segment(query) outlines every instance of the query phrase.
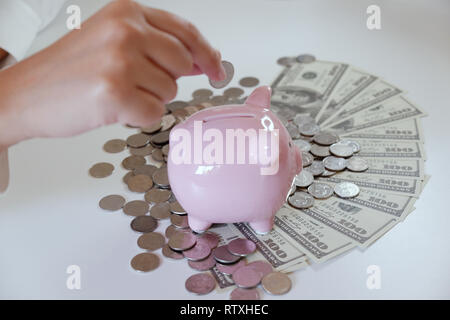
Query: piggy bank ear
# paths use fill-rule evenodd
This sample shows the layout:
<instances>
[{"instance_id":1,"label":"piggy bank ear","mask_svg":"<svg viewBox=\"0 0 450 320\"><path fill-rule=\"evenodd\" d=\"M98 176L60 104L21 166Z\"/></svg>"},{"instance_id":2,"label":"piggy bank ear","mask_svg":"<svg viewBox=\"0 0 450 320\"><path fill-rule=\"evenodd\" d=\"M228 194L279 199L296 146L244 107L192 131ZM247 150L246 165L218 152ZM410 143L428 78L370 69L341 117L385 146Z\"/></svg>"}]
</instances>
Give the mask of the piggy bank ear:
<instances>
[{"instance_id":1,"label":"piggy bank ear","mask_svg":"<svg viewBox=\"0 0 450 320\"><path fill-rule=\"evenodd\" d=\"M245 103L249 105L256 106L269 109L270 108L271 92L271 88L268 86L262 86L257 88L256 88L247 99Z\"/></svg>"}]
</instances>

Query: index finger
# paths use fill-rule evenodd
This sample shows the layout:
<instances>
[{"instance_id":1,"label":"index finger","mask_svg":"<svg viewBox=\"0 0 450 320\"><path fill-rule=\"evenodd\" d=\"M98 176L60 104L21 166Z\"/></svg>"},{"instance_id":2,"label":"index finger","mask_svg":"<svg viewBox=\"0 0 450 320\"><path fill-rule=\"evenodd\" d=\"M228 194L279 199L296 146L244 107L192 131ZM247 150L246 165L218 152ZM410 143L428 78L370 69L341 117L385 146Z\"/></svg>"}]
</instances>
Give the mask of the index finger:
<instances>
[{"instance_id":1,"label":"index finger","mask_svg":"<svg viewBox=\"0 0 450 320\"><path fill-rule=\"evenodd\" d=\"M193 57L195 65L210 78L214 80L225 80L226 74L221 63L221 55L219 51L213 48L193 24L176 15L173 14L166 11L142 6L144 15L148 24L174 36L180 40L188 49L191 53Z\"/></svg>"}]
</instances>

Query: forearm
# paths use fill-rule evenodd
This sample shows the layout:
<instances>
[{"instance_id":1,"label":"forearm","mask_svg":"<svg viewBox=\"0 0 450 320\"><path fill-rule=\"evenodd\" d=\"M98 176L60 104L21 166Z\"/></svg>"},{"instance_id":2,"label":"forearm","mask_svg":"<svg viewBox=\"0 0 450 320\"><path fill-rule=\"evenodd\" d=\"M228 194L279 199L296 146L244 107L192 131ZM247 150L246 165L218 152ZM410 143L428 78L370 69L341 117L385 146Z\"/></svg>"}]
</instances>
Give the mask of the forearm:
<instances>
[{"instance_id":1,"label":"forearm","mask_svg":"<svg viewBox=\"0 0 450 320\"><path fill-rule=\"evenodd\" d=\"M21 111L23 108L17 102L18 98L24 93L17 92L21 85L16 81L21 76L14 66L0 72L0 149L0 153L4 151L9 147L25 139L26 139L26 128L23 128Z\"/></svg>"}]
</instances>

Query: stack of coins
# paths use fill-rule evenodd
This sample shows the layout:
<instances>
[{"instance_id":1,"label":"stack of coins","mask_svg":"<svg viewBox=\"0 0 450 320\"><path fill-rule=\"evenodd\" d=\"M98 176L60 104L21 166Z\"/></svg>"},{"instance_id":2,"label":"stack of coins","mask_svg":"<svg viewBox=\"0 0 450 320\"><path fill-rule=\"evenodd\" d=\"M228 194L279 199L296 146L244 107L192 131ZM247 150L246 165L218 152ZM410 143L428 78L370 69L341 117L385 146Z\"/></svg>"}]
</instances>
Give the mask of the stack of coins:
<instances>
[{"instance_id":1,"label":"stack of coins","mask_svg":"<svg viewBox=\"0 0 450 320\"><path fill-rule=\"evenodd\" d=\"M327 179L339 172L346 170L357 172L362 172L368 169L367 161L357 155L361 148L357 141L345 139L341 139L335 134L320 130L320 126L316 124L311 117L302 116L294 118L294 120L289 124L297 126L299 134L293 142L300 150L302 154L303 166L303 170L295 177L290 191L288 197L288 203L293 207L300 209L306 209L310 208L314 205L315 199L326 199L334 195L343 198L349 198L356 197L359 193L359 187L355 184L351 182L342 182L334 185L328 182Z\"/></svg>"}]
</instances>

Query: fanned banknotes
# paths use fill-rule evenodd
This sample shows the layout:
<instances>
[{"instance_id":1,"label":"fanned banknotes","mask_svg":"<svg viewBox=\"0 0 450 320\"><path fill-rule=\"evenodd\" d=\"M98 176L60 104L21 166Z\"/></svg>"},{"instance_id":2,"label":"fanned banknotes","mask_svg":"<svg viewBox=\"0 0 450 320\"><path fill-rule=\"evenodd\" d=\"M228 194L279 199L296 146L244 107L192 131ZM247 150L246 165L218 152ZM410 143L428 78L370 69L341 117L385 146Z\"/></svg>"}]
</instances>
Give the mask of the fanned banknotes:
<instances>
[{"instance_id":1,"label":"fanned banknotes","mask_svg":"<svg viewBox=\"0 0 450 320\"><path fill-rule=\"evenodd\" d=\"M338 183L349 182L359 187L359 193L356 197L342 198L335 194L324 199L316 199L311 207L299 209L290 205L288 200L276 215L274 229L268 235L257 235L246 223L218 227L214 231L222 236L224 244L237 237L247 237L257 244L257 259L268 260L276 270L290 272L303 268L310 263L322 263L356 247L367 248L403 220L414 210L414 206L429 177L425 173L425 163L424 138L420 121L426 114L422 109L405 97L405 91L377 76L345 63L315 60L309 54L307 59L279 58L284 67L272 84L272 108L286 126L296 145L303 147L305 162L307 157L321 161L320 155L313 153L316 142L311 135L302 134L301 126L308 122L319 127L320 131L337 135L341 139L355 143L361 148L355 153L369 167L357 172L349 170L336 172L325 170L320 174L314 175L314 181L334 188ZM222 288L232 285L232 279L215 269L213 273ZM294 186L291 192L307 193L308 189ZM319 151L323 151L323 146L317 146Z\"/></svg>"}]
</instances>

